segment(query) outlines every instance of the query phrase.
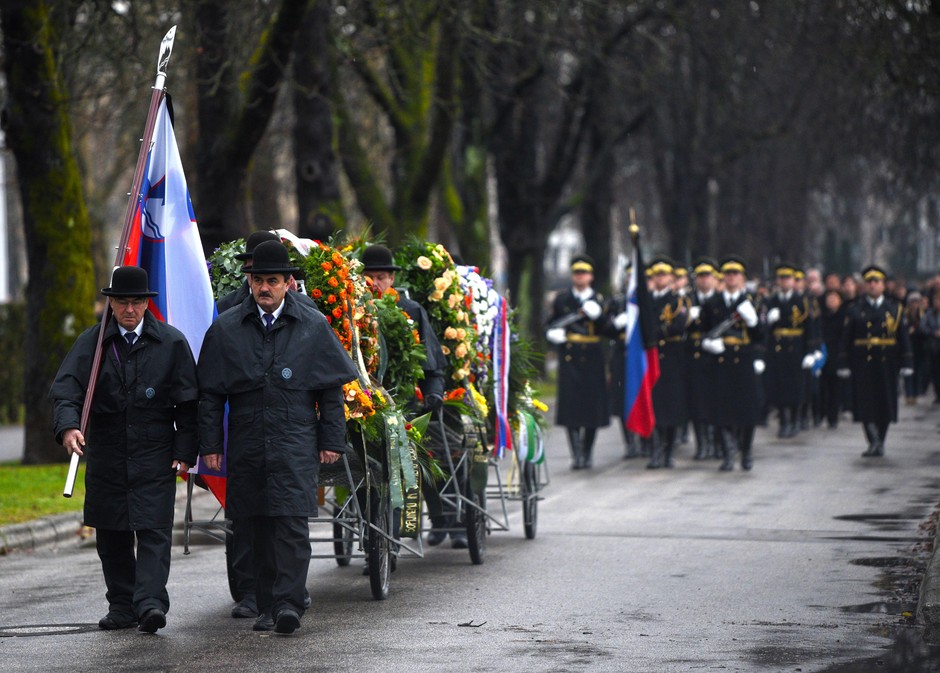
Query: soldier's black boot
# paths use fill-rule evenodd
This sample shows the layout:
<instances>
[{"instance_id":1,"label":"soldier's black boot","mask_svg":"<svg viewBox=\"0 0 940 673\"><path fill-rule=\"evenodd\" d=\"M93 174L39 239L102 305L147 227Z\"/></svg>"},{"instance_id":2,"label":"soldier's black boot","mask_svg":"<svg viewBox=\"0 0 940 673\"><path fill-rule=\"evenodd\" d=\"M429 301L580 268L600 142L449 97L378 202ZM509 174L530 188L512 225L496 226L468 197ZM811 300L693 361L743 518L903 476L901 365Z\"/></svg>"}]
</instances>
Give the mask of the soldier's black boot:
<instances>
[{"instance_id":1,"label":"soldier's black boot","mask_svg":"<svg viewBox=\"0 0 940 673\"><path fill-rule=\"evenodd\" d=\"M570 427L566 430L568 431L569 446L572 457L571 470L578 470L583 468L582 445L581 433L580 428L574 428Z\"/></svg>"},{"instance_id":2,"label":"soldier's black boot","mask_svg":"<svg viewBox=\"0 0 940 673\"><path fill-rule=\"evenodd\" d=\"M721 458L721 452L719 446L720 443L719 434L716 427L711 424L706 424L706 428L708 441L707 448L708 446L708 457L716 460Z\"/></svg>"},{"instance_id":3,"label":"soldier's black boot","mask_svg":"<svg viewBox=\"0 0 940 673\"><path fill-rule=\"evenodd\" d=\"M673 460L673 453L677 439L677 428L673 426L664 428L663 435L663 466L666 468L674 468L675 464Z\"/></svg>"},{"instance_id":4,"label":"soldier's black boot","mask_svg":"<svg viewBox=\"0 0 940 673\"><path fill-rule=\"evenodd\" d=\"M720 431L724 448L723 461L719 469L721 471L733 471L735 458L737 453L737 439L734 432L731 428L721 428Z\"/></svg>"},{"instance_id":5,"label":"soldier's black boot","mask_svg":"<svg viewBox=\"0 0 940 673\"><path fill-rule=\"evenodd\" d=\"M792 412L789 407L780 407L779 412L779 423L778 438L787 438L791 436Z\"/></svg>"},{"instance_id":6,"label":"soldier's black boot","mask_svg":"<svg viewBox=\"0 0 940 673\"><path fill-rule=\"evenodd\" d=\"M702 460L706 458L708 454L708 440L706 427L704 423L696 422L693 427L696 441L696 451L694 455L694 460Z\"/></svg>"},{"instance_id":7,"label":"soldier's black boot","mask_svg":"<svg viewBox=\"0 0 940 673\"><path fill-rule=\"evenodd\" d=\"M625 446L625 450L624 459L631 459L640 455L640 451L638 437L634 432L627 430L625 424L622 422L621 427L624 438Z\"/></svg>"},{"instance_id":8,"label":"soldier's black boot","mask_svg":"<svg viewBox=\"0 0 940 673\"><path fill-rule=\"evenodd\" d=\"M868 448L862 455L862 457L872 457L877 456L879 439L878 426L873 423L864 423L863 427L868 444Z\"/></svg>"},{"instance_id":9,"label":"soldier's black boot","mask_svg":"<svg viewBox=\"0 0 940 673\"><path fill-rule=\"evenodd\" d=\"M809 404L804 402L799 408L799 424L798 429L804 431L810 429L809 412ZM794 432L794 436L798 433Z\"/></svg>"},{"instance_id":10,"label":"soldier's black boot","mask_svg":"<svg viewBox=\"0 0 940 673\"><path fill-rule=\"evenodd\" d=\"M596 435L596 428L584 428L582 434L581 457L582 455L582 468L589 469L592 467L592 456L593 446Z\"/></svg>"},{"instance_id":11,"label":"soldier's black boot","mask_svg":"<svg viewBox=\"0 0 940 673\"><path fill-rule=\"evenodd\" d=\"M888 428L888 424L878 425L878 439L877 444L874 455L879 457L884 456L884 446L887 432Z\"/></svg>"},{"instance_id":12,"label":"soldier's black boot","mask_svg":"<svg viewBox=\"0 0 940 673\"><path fill-rule=\"evenodd\" d=\"M741 466L743 470L750 471L753 467L752 447L755 427L746 427L741 429L740 436L739 446L741 454Z\"/></svg>"},{"instance_id":13,"label":"soldier's black boot","mask_svg":"<svg viewBox=\"0 0 940 673\"><path fill-rule=\"evenodd\" d=\"M663 463L662 440L660 429L656 428L648 440L645 440L649 447L650 460L646 467L648 469L656 469L661 468Z\"/></svg>"}]
</instances>

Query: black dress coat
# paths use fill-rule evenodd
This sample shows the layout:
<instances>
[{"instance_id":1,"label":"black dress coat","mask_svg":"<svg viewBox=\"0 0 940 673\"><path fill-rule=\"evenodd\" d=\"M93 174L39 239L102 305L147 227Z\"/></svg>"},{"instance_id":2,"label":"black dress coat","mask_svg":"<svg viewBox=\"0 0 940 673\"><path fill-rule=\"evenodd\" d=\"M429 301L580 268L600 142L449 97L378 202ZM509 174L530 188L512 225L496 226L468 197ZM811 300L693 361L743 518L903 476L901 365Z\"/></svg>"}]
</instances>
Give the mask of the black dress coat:
<instances>
[{"instance_id":1,"label":"black dress coat","mask_svg":"<svg viewBox=\"0 0 940 673\"><path fill-rule=\"evenodd\" d=\"M760 321L753 327L749 327L738 317L722 337L726 350L720 355L708 354L714 374L711 390L708 414L710 423L722 427L748 427L756 425L760 418L763 397L759 388L759 378L754 369L754 361L759 358L759 350L764 337L764 330ZM718 292L706 301L701 312L702 328L705 333L736 313L736 306L747 300L757 307L755 296L743 291L730 305L726 302L724 293Z\"/></svg>"},{"instance_id":2,"label":"black dress coat","mask_svg":"<svg viewBox=\"0 0 940 673\"><path fill-rule=\"evenodd\" d=\"M688 364L685 340L688 316L688 300L669 290L661 294L651 293L651 304L656 321L655 325L658 349L660 376L652 391L653 406L657 426L679 426L685 424L689 418L688 409Z\"/></svg>"},{"instance_id":3,"label":"black dress coat","mask_svg":"<svg viewBox=\"0 0 940 673\"><path fill-rule=\"evenodd\" d=\"M147 310L141 336L129 350L113 317L107 325L103 341L103 357L86 434L86 457L84 523L91 527L114 530L135 530L173 527L176 476L171 467L173 459L193 464L197 456L196 408L198 391L195 362L186 338L179 330L158 320ZM81 333L60 367L48 396L54 400L54 428L59 444L66 429L78 428L100 327L95 326Z\"/></svg>"},{"instance_id":4,"label":"black dress coat","mask_svg":"<svg viewBox=\"0 0 940 673\"><path fill-rule=\"evenodd\" d=\"M688 408L690 421L701 423L709 422L708 406L709 407L715 373L715 360L702 350L701 343L704 336L703 325L704 317L700 311L698 318L688 321L685 345L687 356ZM716 294L714 291L707 297L700 298L698 291L692 290L688 298L691 306L703 307L706 300Z\"/></svg>"},{"instance_id":5,"label":"black dress coat","mask_svg":"<svg viewBox=\"0 0 940 673\"><path fill-rule=\"evenodd\" d=\"M249 296L240 305L220 315L206 333L198 364L200 383L199 436L201 454L223 453L224 402L229 402L227 457L227 483L226 512L232 518L259 516L314 516L316 512L316 487L319 471L319 451L345 452L345 424L342 385L356 378L354 364L323 315L288 291L282 313L269 332L265 331L255 300Z\"/></svg>"},{"instance_id":6,"label":"black dress coat","mask_svg":"<svg viewBox=\"0 0 940 673\"><path fill-rule=\"evenodd\" d=\"M867 297L856 299L848 308L839 355L839 367L850 367L853 396L853 417L856 422L884 424L898 421L898 379L900 367L913 367L912 349L902 310L895 301L883 297L879 306L873 306Z\"/></svg>"},{"instance_id":7,"label":"black dress coat","mask_svg":"<svg viewBox=\"0 0 940 673\"><path fill-rule=\"evenodd\" d=\"M626 422L625 398L626 354L625 329L617 329L614 324L614 319L626 310L626 298L622 295L617 295L607 301L604 310L603 332L610 341L607 394L610 416L619 418L621 422Z\"/></svg>"},{"instance_id":8,"label":"black dress coat","mask_svg":"<svg viewBox=\"0 0 940 673\"><path fill-rule=\"evenodd\" d=\"M605 340L602 336L605 332L605 320L602 314L596 321L586 317L566 327L567 342L557 346L559 355L556 424L566 427L598 428L609 425L609 410L606 389L605 354ZM558 320L579 311L583 302L569 289L559 292L554 298L548 324L549 329ZM603 307L604 301L602 296L593 292L589 297Z\"/></svg>"},{"instance_id":9,"label":"black dress coat","mask_svg":"<svg viewBox=\"0 0 940 673\"><path fill-rule=\"evenodd\" d=\"M794 291L787 298L775 292L765 299L763 308L769 311L775 308L779 310L780 319L768 327L766 346L766 370L762 377L768 405L778 408L798 406L805 401L806 387L805 383L806 371L802 367L803 358L815 350L810 313L810 300L804 295Z\"/></svg>"}]
</instances>

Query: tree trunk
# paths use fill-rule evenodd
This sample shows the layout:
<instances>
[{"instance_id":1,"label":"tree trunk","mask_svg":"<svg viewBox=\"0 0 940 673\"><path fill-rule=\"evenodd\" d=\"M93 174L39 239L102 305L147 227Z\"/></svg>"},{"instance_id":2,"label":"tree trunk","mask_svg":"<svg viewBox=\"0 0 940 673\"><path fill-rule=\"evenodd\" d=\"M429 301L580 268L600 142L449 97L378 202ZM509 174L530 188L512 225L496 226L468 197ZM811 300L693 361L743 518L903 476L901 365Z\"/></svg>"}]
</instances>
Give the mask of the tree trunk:
<instances>
[{"instance_id":1,"label":"tree trunk","mask_svg":"<svg viewBox=\"0 0 940 673\"><path fill-rule=\"evenodd\" d=\"M90 227L72 142L72 134L55 53L57 23L49 3L36 0L1 9L8 96L6 136L17 162L25 230L29 279L26 294L27 306L25 388L25 464L66 461L67 453L54 442L51 405L47 395L59 365L81 330L95 322L92 308L95 296Z\"/></svg>"},{"instance_id":2,"label":"tree trunk","mask_svg":"<svg viewBox=\"0 0 940 673\"><path fill-rule=\"evenodd\" d=\"M327 240L336 229L343 228L344 217L340 195L337 160L332 148L333 134L332 110L329 95L331 73L328 31L330 3L319 1L307 13L301 30L298 34L293 71L293 103L295 115L294 138L294 151L298 214L298 235L318 240Z\"/></svg>"}]
</instances>

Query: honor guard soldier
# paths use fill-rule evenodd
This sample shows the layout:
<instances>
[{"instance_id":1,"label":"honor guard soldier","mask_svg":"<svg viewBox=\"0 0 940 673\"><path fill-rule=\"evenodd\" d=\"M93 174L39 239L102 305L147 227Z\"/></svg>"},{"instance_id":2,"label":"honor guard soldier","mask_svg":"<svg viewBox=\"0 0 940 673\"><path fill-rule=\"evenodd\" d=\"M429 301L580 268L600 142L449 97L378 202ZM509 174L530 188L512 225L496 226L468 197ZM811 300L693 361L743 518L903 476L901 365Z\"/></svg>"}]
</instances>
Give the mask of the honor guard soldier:
<instances>
[{"instance_id":1,"label":"honor guard soldier","mask_svg":"<svg viewBox=\"0 0 940 673\"><path fill-rule=\"evenodd\" d=\"M821 346L822 342L821 331L821 312L817 299L809 292L806 274L802 268L794 266L794 290L806 300L808 308L808 317L806 321L806 333L813 357L812 363L804 359L803 376L804 398L799 407L798 414L799 429L806 430L810 428L810 415L813 404L814 395L817 395L818 383L816 374L817 368L816 363L822 360Z\"/></svg>"},{"instance_id":2,"label":"honor guard soldier","mask_svg":"<svg viewBox=\"0 0 940 673\"><path fill-rule=\"evenodd\" d=\"M609 425L609 416L606 389L605 357L602 336L604 329L602 297L592 289L593 273L593 261L586 255L577 255L571 263L572 287L559 292L554 298L545 338L559 350L556 424L566 427L572 456L572 469L590 468L592 464L592 451L597 428Z\"/></svg>"},{"instance_id":3,"label":"honor guard soldier","mask_svg":"<svg viewBox=\"0 0 940 673\"><path fill-rule=\"evenodd\" d=\"M656 426L651 441L651 455L647 469L674 468L673 455L678 429L688 421L686 378L686 356L684 340L688 317L687 300L671 289L674 278L674 264L669 258L661 256L651 260L647 270L652 285L650 295L653 314L656 320L654 327L657 333L660 376L652 391L652 397Z\"/></svg>"},{"instance_id":4,"label":"honor guard soldier","mask_svg":"<svg viewBox=\"0 0 940 673\"><path fill-rule=\"evenodd\" d=\"M739 256L729 256L722 261L720 269L724 282L724 290L705 301L701 311L703 336L702 349L712 355L715 373L710 406L710 419L718 429L724 460L719 469L723 471L733 470L736 453L740 452L742 469L749 470L753 467L752 445L755 427L760 417L761 403L758 378L765 366L757 348L765 336L756 308L756 298L745 290L746 268L744 261Z\"/></svg>"},{"instance_id":5,"label":"honor guard soldier","mask_svg":"<svg viewBox=\"0 0 940 673\"><path fill-rule=\"evenodd\" d=\"M696 260L693 265L694 286L689 295L690 306L687 330L686 347L688 355L688 389L689 417L692 422L696 440L695 461L716 456L715 437L715 430L708 417L708 402L712 393L711 387L714 374L712 370L714 363L712 358L706 356L701 346L704 333L702 328L703 320L701 312L706 301L716 294L717 280L717 262L711 258L703 257Z\"/></svg>"},{"instance_id":6,"label":"honor guard soldier","mask_svg":"<svg viewBox=\"0 0 940 673\"><path fill-rule=\"evenodd\" d=\"M604 315L607 335L611 341L611 349L609 358L609 389L610 415L618 419L625 446L624 459L630 459L640 456L640 442L637 434L627 429L626 425L627 417L625 405L626 351L626 327L628 320L626 310L627 295L622 294L610 298L606 305ZM628 286L632 264L628 261L625 267L624 289Z\"/></svg>"},{"instance_id":7,"label":"honor guard soldier","mask_svg":"<svg viewBox=\"0 0 940 673\"><path fill-rule=\"evenodd\" d=\"M799 430L798 419L800 408L805 399L805 372L811 369L815 360L808 330L810 314L808 298L795 290L794 267L790 264L782 263L775 266L776 289L764 302L768 332L766 358L767 370L764 376L764 382L768 405L777 408L779 415L779 438L795 437Z\"/></svg>"},{"instance_id":8,"label":"honor guard soldier","mask_svg":"<svg viewBox=\"0 0 940 673\"><path fill-rule=\"evenodd\" d=\"M842 378L851 378L853 391L853 421L862 423L868 446L862 457L883 456L885 439L889 424L898 419L898 374L906 377L913 374L913 358L909 336L904 322L903 309L892 299L885 295L885 282L887 274L880 266L872 265L862 270L866 293L848 306L839 357L838 375Z\"/></svg>"}]
</instances>

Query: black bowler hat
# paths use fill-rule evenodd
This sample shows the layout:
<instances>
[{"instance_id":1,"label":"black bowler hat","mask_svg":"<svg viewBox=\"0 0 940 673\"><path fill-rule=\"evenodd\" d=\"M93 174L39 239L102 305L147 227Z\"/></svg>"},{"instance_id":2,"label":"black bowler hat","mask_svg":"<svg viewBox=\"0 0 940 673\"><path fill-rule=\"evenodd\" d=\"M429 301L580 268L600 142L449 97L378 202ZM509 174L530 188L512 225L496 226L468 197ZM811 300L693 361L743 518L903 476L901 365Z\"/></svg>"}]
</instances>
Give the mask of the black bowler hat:
<instances>
[{"instance_id":1,"label":"black bowler hat","mask_svg":"<svg viewBox=\"0 0 940 673\"><path fill-rule=\"evenodd\" d=\"M155 291L150 290L148 274L145 269L135 266L123 266L113 269L111 280L111 287L101 289L102 294L111 297L153 297L159 294Z\"/></svg>"},{"instance_id":2,"label":"black bowler hat","mask_svg":"<svg viewBox=\"0 0 940 673\"><path fill-rule=\"evenodd\" d=\"M298 267L293 266L287 248L278 240L268 240L260 243L254 248L252 258L252 267L243 266L241 270L246 273L257 274L267 274L272 273L290 275L300 270Z\"/></svg>"},{"instance_id":3,"label":"black bowler hat","mask_svg":"<svg viewBox=\"0 0 940 673\"><path fill-rule=\"evenodd\" d=\"M246 240L246 251L235 255L235 258L242 261L252 259L255 248L261 243L267 241L280 241L279 236L269 231L255 231Z\"/></svg>"},{"instance_id":4,"label":"black bowler hat","mask_svg":"<svg viewBox=\"0 0 940 673\"><path fill-rule=\"evenodd\" d=\"M364 266L364 271L396 271L402 268L395 264L391 250L383 245L374 244L367 247L362 254L361 260Z\"/></svg>"}]
</instances>

